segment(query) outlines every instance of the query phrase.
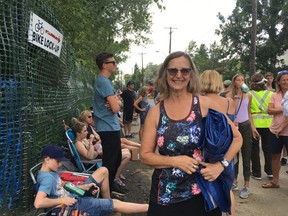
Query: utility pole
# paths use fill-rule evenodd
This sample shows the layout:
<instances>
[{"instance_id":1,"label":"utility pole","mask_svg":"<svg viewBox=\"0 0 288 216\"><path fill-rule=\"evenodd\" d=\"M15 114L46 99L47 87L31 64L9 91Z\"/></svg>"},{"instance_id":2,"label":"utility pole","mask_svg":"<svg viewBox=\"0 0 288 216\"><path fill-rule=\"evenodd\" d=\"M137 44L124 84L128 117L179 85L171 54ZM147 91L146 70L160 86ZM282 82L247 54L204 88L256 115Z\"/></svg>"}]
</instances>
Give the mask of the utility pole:
<instances>
[{"instance_id":1,"label":"utility pole","mask_svg":"<svg viewBox=\"0 0 288 216\"><path fill-rule=\"evenodd\" d=\"M251 41L250 58L250 80L252 76L252 75L256 73L255 61L256 59L256 37L257 19L257 0L252 0L252 19L251 36Z\"/></svg>"},{"instance_id":2,"label":"utility pole","mask_svg":"<svg viewBox=\"0 0 288 216\"><path fill-rule=\"evenodd\" d=\"M169 41L169 55L171 53L171 49L172 37L173 29L177 29L178 28L174 28L170 26L171 27L165 27L165 29L169 29L169 36L170 34Z\"/></svg>"},{"instance_id":3,"label":"utility pole","mask_svg":"<svg viewBox=\"0 0 288 216\"><path fill-rule=\"evenodd\" d=\"M144 72L143 59L143 55L147 54L145 53L138 53L142 56L141 57L142 66L141 73L142 78L141 76L142 80L142 86L144 86Z\"/></svg>"}]
</instances>

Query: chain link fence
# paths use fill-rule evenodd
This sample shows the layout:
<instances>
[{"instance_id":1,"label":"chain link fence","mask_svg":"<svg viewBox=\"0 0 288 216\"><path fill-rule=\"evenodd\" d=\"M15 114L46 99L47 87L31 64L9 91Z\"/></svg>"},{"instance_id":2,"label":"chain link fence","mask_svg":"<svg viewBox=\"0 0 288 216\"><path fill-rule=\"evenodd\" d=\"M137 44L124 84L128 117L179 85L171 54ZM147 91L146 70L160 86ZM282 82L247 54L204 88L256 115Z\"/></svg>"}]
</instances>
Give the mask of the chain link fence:
<instances>
[{"instance_id":1,"label":"chain link fence","mask_svg":"<svg viewBox=\"0 0 288 216\"><path fill-rule=\"evenodd\" d=\"M62 121L70 122L71 117L79 115L80 111L92 105L93 95L92 80L88 83L85 81L95 79L87 76L81 64L77 64L72 49L65 39L65 32L50 7L46 5L44 0L0 0L0 83L1 92L0 97L0 178L0 215L20 215L16 212L26 212L31 210L33 202L33 184L29 174L29 169L40 161L40 153L43 145L65 145L64 131ZM28 33L30 12L35 13L63 34L64 39L60 58L28 42Z\"/></svg>"}]
</instances>

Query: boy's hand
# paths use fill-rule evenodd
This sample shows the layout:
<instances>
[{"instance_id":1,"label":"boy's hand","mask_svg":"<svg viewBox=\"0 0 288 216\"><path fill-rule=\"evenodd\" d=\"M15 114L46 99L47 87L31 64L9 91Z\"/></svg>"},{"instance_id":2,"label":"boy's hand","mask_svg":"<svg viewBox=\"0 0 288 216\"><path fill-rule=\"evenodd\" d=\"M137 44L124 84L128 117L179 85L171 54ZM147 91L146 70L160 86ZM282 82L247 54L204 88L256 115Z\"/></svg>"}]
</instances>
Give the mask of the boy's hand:
<instances>
[{"instance_id":1,"label":"boy's hand","mask_svg":"<svg viewBox=\"0 0 288 216\"><path fill-rule=\"evenodd\" d=\"M63 197L65 198L60 198L61 200L61 204L66 204L64 205L70 206L74 205L77 201L77 199L69 197Z\"/></svg>"},{"instance_id":2,"label":"boy's hand","mask_svg":"<svg viewBox=\"0 0 288 216\"><path fill-rule=\"evenodd\" d=\"M94 185L93 184L87 192L86 190L86 195L89 196L95 196L99 190L99 187Z\"/></svg>"},{"instance_id":3,"label":"boy's hand","mask_svg":"<svg viewBox=\"0 0 288 216\"><path fill-rule=\"evenodd\" d=\"M86 190L87 192L93 185L96 189L97 187L97 190L99 190L98 186L94 183L90 183L88 184L84 184L82 185L82 189Z\"/></svg>"}]
</instances>

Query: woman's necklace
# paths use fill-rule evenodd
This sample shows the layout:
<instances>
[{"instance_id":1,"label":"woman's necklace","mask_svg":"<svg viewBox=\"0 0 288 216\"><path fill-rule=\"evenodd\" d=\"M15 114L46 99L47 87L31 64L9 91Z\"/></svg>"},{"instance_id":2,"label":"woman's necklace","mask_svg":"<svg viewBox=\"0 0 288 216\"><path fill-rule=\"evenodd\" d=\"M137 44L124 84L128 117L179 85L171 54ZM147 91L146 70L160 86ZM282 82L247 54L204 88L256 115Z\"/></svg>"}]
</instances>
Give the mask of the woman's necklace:
<instances>
[{"instance_id":1,"label":"woman's necklace","mask_svg":"<svg viewBox=\"0 0 288 216\"><path fill-rule=\"evenodd\" d=\"M238 100L242 98L243 98L243 92L241 91L239 92L238 90L235 95L234 94L233 99L238 99Z\"/></svg>"}]
</instances>

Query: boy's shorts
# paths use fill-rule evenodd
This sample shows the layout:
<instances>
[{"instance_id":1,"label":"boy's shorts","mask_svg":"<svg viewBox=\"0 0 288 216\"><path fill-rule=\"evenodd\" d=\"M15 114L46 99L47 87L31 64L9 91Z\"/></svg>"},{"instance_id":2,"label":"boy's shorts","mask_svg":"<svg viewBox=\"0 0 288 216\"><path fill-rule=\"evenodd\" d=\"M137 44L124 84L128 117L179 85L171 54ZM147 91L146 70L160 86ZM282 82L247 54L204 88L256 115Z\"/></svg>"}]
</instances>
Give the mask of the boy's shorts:
<instances>
[{"instance_id":1,"label":"boy's shorts","mask_svg":"<svg viewBox=\"0 0 288 216\"><path fill-rule=\"evenodd\" d=\"M77 201L76 205L75 206L76 209L81 210L91 215L96 215L94 216L110 214L113 212L114 207L112 199L106 199L90 197L76 197ZM93 178L92 176L89 176L87 180L83 183L85 184L94 183L99 187L101 187L101 183L96 182Z\"/></svg>"},{"instance_id":2,"label":"boy's shorts","mask_svg":"<svg viewBox=\"0 0 288 216\"><path fill-rule=\"evenodd\" d=\"M81 210L91 215L96 216L111 214L113 211L114 207L112 199L106 199L90 197L76 197L77 201L76 205L75 203L75 208L79 210Z\"/></svg>"}]
</instances>

